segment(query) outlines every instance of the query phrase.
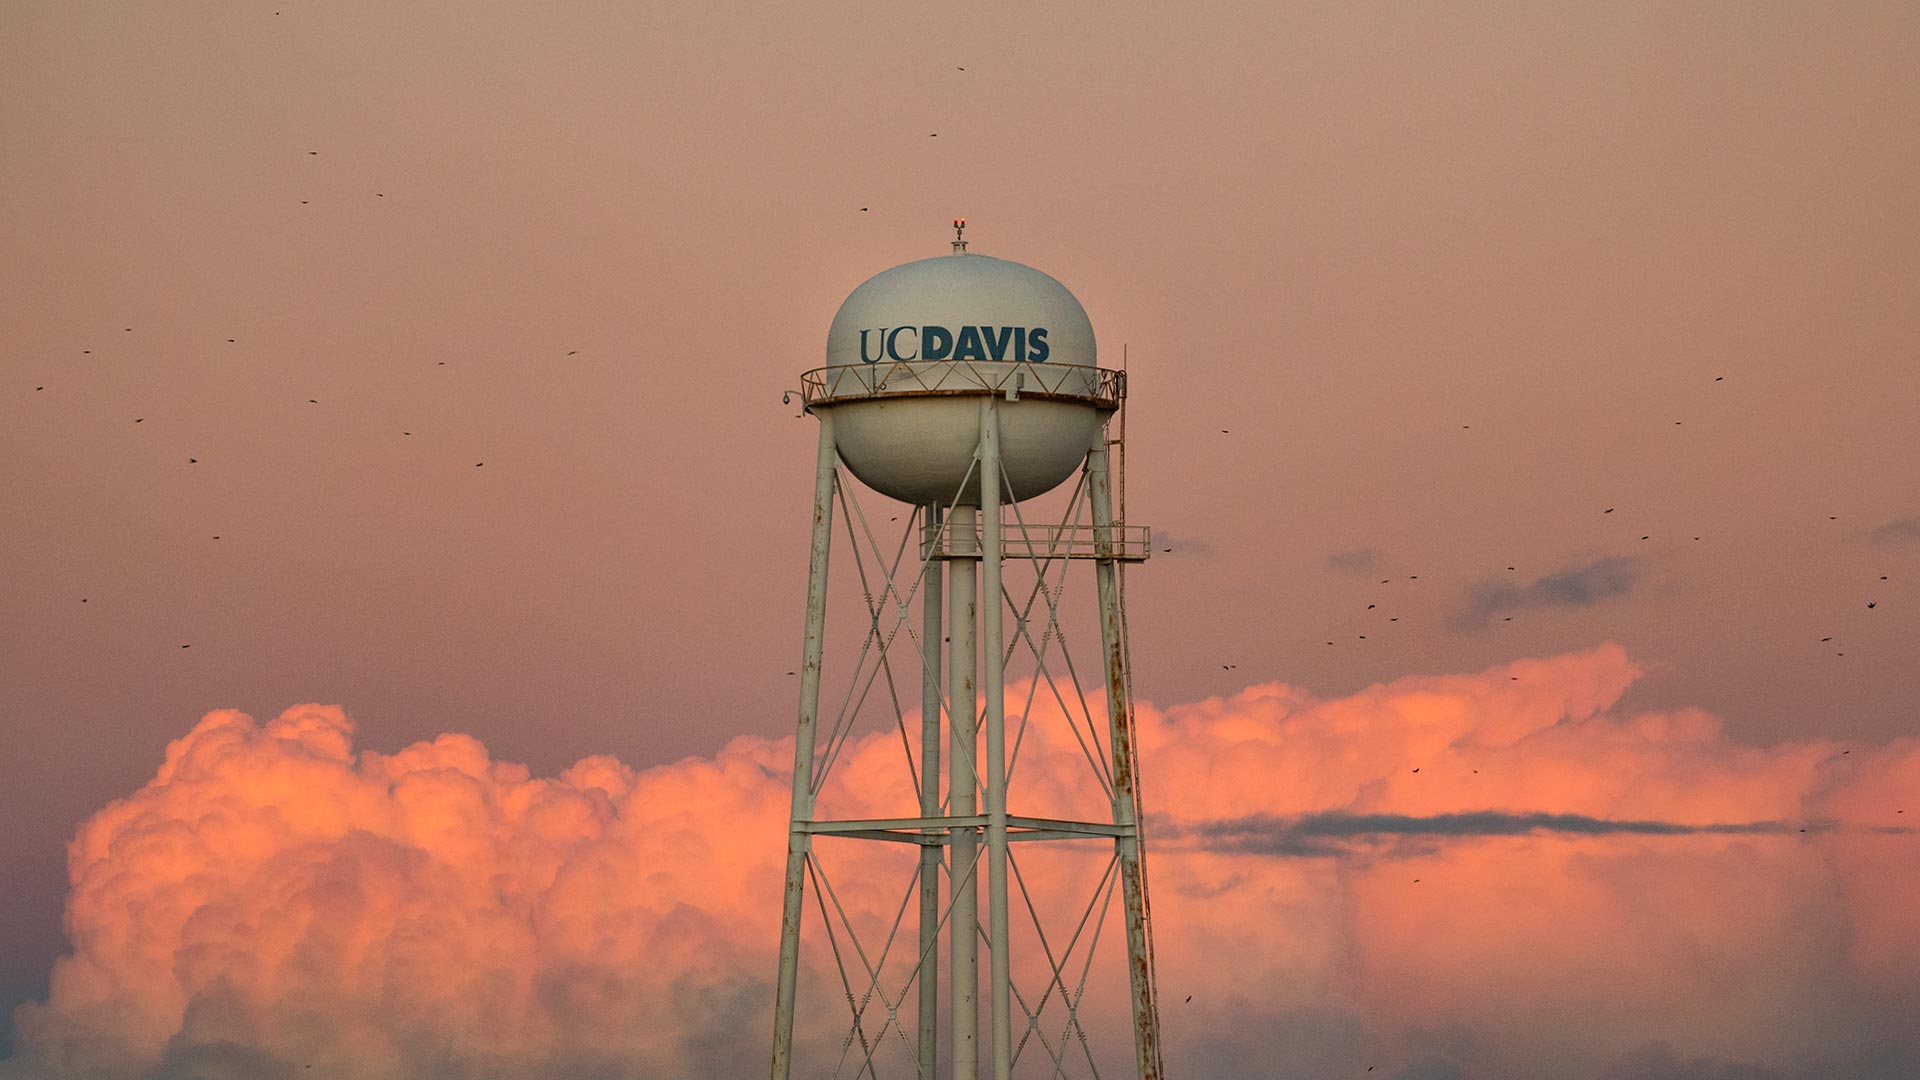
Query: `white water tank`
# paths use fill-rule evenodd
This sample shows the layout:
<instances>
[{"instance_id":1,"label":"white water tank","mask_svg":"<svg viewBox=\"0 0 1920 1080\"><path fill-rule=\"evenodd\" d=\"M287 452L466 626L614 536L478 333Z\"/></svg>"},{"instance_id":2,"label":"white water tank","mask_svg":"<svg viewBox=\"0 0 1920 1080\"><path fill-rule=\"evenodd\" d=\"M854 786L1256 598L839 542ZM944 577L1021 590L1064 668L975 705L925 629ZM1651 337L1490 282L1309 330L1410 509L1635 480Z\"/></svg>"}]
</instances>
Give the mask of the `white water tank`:
<instances>
[{"instance_id":1,"label":"white water tank","mask_svg":"<svg viewBox=\"0 0 1920 1080\"><path fill-rule=\"evenodd\" d=\"M1082 305L1060 282L1039 270L1007 260L959 252L904 264L879 273L853 290L834 316L828 335L825 369L812 374L809 408L832 408L839 456L861 482L890 497L915 504L978 504L979 476L968 476L979 436L981 398L996 396L1009 497L1020 501L1042 494L1073 475L1124 389L1116 373L1099 371L1094 333Z\"/></svg>"}]
</instances>

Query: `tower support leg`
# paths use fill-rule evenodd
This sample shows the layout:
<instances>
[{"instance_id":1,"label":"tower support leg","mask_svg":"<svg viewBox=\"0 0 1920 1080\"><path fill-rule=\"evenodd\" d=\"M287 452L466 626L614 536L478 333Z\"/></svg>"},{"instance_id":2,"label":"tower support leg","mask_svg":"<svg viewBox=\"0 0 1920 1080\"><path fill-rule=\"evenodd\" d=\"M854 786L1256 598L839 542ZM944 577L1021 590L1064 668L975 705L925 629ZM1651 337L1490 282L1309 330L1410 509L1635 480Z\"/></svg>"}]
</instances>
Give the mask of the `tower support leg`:
<instances>
[{"instance_id":1,"label":"tower support leg","mask_svg":"<svg viewBox=\"0 0 1920 1080\"><path fill-rule=\"evenodd\" d=\"M1004 668L1002 573L1002 478L997 397L987 397L981 401L979 462L983 542L981 584L981 646L984 657L985 738L986 838L989 876L990 1003L994 1080L1011 1080L1012 1048L1008 875Z\"/></svg>"},{"instance_id":2,"label":"tower support leg","mask_svg":"<svg viewBox=\"0 0 1920 1080\"><path fill-rule=\"evenodd\" d=\"M977 810L976 748L977 703L975 632L977 620L978 509L955 505L950 512L948 534L952 556L948 561L949 668L948 673L950 742L948 803L951 817L973 816ZM975 872L979 835L972 827L955 827L949 833L951 898L949 951L953 1080L978 1080L978 876Z\"/></svg>"},{"instance_id":3,"label":"tower support leg","mask_svg":"<svg viewBox=\"0 0 1920 1080\"><path fill-rule=\"evenodd\" d=\"M1151 930L1147 906L1145 872L1138 834L1138 799L1134 771L1135 755L1123 620L1118 591L1119 565L1113 551L1120 541L1113 513L1105 430L1097 432L1086 462L1095 532L1096 554L1095 571L1101 618L1112 759L1114 823L1128 831L1115 841L1120 864L1138 1074L1141 1080L1158 1080L1162 1077L1157 1013L1152 970Z\"/></svg>"},{"instance_id":4,"label":"tower support leg","mask_svg":"<svg viewBox=\"0 0 1920 1080\"><path fill-rule=\"evenodd\" d=\"M836 478L837 449L831 408L819 410L820 439L817 459L805 629L796 733L789 841L783 901L771 1074L773 1080L789 1080L792 1063L792 1039L804 884L811 837L805 830L813 815L812 784L825 620L826 594Z\"/></svg>"},{"instance_id":5,"label":"tower support leg","mask_svg":"<svg viewBox=\"0 0 1920 1080\"><path fill-rule=\"evenodd\" d=\"M920 770L922 818L940 816L942 714L943 560L929 558L925 561L921 586L923 658L922 732ZM919 908L918 1043L919 1080L935 1080L938 1044L939 970L938 930L939 926L941 847L928 843L920 851ZM939 536L942 510L937 503L925 507L923 541L930 544Z\"/></svg>"}]
</instances>

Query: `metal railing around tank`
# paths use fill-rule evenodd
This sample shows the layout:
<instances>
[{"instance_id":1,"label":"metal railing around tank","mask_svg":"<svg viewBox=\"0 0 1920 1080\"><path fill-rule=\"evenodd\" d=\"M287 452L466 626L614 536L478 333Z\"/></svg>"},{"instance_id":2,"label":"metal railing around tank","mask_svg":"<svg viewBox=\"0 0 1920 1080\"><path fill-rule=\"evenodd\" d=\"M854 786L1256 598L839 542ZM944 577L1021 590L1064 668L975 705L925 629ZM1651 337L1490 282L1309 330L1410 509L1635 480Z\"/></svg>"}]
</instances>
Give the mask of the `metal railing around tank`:
<instances>
[{"instance_id":1,"label":"metal railing around tank","mask_svg":"<svg viewBox=\"0 0 1920 1080\"><path fill-rule=\"evenodd\" d=\"M1010 560L1087 559L1109 558L1129 562L1146 561L1152 548L1149 526L1073 524L1028 524L1009 522L1002 524L1003 558ZM983 536L978 523L971 532L957 531L950 521L921 540L923 559L978 558L983 548Z\"/></svg>"},{"instance_id":2,"label":"metal railing around tank","mask_svg":"<svg viewBox=\"0 0 1920 1080\"><path fill-rule=\"evenodd\" d=\"M802 374L801 398L805 407L878 397L998 394L1015 401L1024 395L1047 399L1082 400L1103 408L1117 408L1126 394L1126 375L1122 371L1072 364L976 361L909 361L823 367Z\"/></svg>"}]
</instances>

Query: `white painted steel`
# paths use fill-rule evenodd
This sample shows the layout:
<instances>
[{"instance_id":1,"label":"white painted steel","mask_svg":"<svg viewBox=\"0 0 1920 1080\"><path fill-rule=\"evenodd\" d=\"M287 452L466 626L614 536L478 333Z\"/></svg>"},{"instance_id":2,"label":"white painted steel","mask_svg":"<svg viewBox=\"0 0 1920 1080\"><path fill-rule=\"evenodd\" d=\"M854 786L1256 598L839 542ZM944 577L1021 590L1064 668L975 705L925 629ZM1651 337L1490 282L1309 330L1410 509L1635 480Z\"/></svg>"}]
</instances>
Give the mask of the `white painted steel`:
<instances>
[{"instance_id":1,"label":"white painted steel","mask_svg":"<svg viewBox=\"0 0 1920 1080\"><path fill-rule=\"evenodd\" d=\"M817 459L806 617L796 735L790 831L782 911L782 930L776 988L775 1025L771 1080L790 1080L792 1037L805 871L811 848L811 834L803 828L812 816L812 776L819 703L821 663L824 647L826 596L833 515L837 455L833 417L822 413Z\"/></svg>"},{"instance_id":2,"label":"white painted steel","mask_svg":"<svg viewBox=\"0 0 1920 1080\"><path fill-rule=\"evenodd\" d=\"M976 814L977 707L976 658L977 595L977 548L970 552L962 548L948 563L948 708L950 737L948 813L957 818ZM954 1080L976 1080L978 1064L978 832L973 827L955 827L949 834L950 892L949 939L952 1069ZM976 535L976 508L956 505L949 510L949 525L964 537Z\"/></svg>"},{"instance_id":3,"label":"white painted steel","mask_svg":"<svg viewBox=\"0 0 1920 1080\"><path fill-rule=\"evenodd\" d=\"M1096 365L1097 348L1093 329L1082 305L1062 283L1042 271L1013 261L975 254L950 254L908 262L878 273L854 289L840 307L829 328L826 356L827 365L863 364L859 331L911 327L1003 326L1047 329L1048 363ZM886 359L911 359L922 350L909 347L904 334L898 342L900 355ZM868 334L867 356L876 355L876 335Z\"/></svg>"},{"instance_id":4,"label":"white painted steel","mask_svg":"<svg viewBox=\"0 0 1920 1080\"><path fill-rule=\"evenodd\" d=\"M1001 454L998 418L1002 400L990 397L979 400L979 462L983 548L981 560L981 648L984 655L986 830L988 859L990 967L989 977L993 1080L1011 1080L1012 1050L1007 831L1007 768L1005 730L1003 570Z\"/></svg>"},{"instance_id":5,"label":"white painted steel","mask_svg":"<svg viewBox=\"0 0 1920 1080\"><path fill-rule=\"evenodd\" d=\"M1091 400L1097 391L1097 350L1091 325L1077 299L1059 281L1029 266L981 255L957 254L914 261L882 272L857 287L841 306L828 332L827 368L844 370L845 379L829 374L829 394L838 397L865 382L868 392L889 395L835 404L842 415L838 440L843 461L862 482L890 497L913 503L950 500L971 467L978 436L977 406L973 400L933 401L918 399L925 386L946 385L939 375L945 368L1022 366L1056 371L1089 368L1085 386L1066 385L1064 391ZM1089 400L1022 400L1011 402L1002 419L1006 466L1016 499L1033 498L1070 477L1084 456L1086 442L1101 424L1101 411ZM926 360L927 328L951 332L956 354L966 331L988 331L981 336L1003 346L999 360L987 355ZM1046 354L1038 357L1031 332L1045 331ZM962 501L978 505L977 477ZM878 368L894 369L880 390Z\"/></svg>"},{"instance_id":6,"label":"white painted steel","mask_svg":"<svg viewBox=\"0 0 1920 1080\"><path fill-rule=\"evenodd\" d=\"M1114 841L1120 865L1137 1064L1140 1080L1159 1080L1162 1076L1150 925L1148 914L1144 863L1138 836L1138 797L1134 774L1135 762L1124 618L1118 585L1121 562L1115 558L1100 558L1094 563L1100 610L1112 758L1114 822L1124 833ZM1103 432L1092 444L1085 459L1097 546L1117 540L1110 483L1108 446Z\"/></svg>"},{"instance_id":7,"label":"white painted steel","mask_svg":"<svg viewBox=\"0 0 1920 1080\"><path fill-rule=\"evenodd\" d=\"M970 467L978 433L978 396L879 398L833 404L843 433L842 458L860 482L904 503L952 499ZM1100 411L1091 404L1054 400L1025 399L1008 405L1003 425L1006 467L1017 500L1033 499L1070 478L1084 459L1084 441L1100 430ZM960 499L973 506L980 502L978 475L969 479Z\"/></svg>"},{"instance_id":8,"label":"white painted steel","mask_svg":"<svg viewBox=\"0 0 1920 1080\"><path fill-rule=\"evenodd\" d=\"M943 562L928 559L923 565L921 589L923 679L920 777L922 817L932 819L940 814L943 690L940 642L943 635ZM938 976L941 849L930 843L920 853L918 942L921 968L918 977L918 1063L920 1080L936 1080L938 1053ZM935 501L923 507L926 542L937 540L942 523L941 506ZM929 827L923 832L936 836L941 830Z\"/></svg>"},{"instance_id":9,"label":"white painted steel","mask_svg":"<svg viewBox=\"0 0 1920 1080\"><path fill-rule=\"evenodd\" d=\"M1135 762L1120 566L1146 557L1150 536L1114 520L1105 421L1125 396L1124 375L1097 369L1092 331L1078 302L1053 278L1018 264L961 253L893 268L854 290L829 332L828 366L802 376L804 406L821 421L775 1026L773 1080L791 1080L803 891L809 876L826 871L810 848L815 835L919 845L918 948L913 970L890 990L882 978L887 950L861 951L846 912L833 898L839 923L872 982L842 986L853 1014L839 1069L877 1078L875 1050L894 1041L909 1044L906 1072L925 1080L981 1080L980 881L987 886L988 1016L992 1080L1010 1080L1016 1060L1044 1050L1039 1075L1069 1075L1069 1041L1086 1050L1088 1069L1099 1075L1058 962L1046 958L1059 991L1022 999L1015 994L1011 933L1012 842L1114 843L1117 891L1122 893L1138 1077L1157 1080L1162 1076ZM855 498L838 489L839 465L881 493L924 509L918 567L885 566L878 595L862 570L874 645L883 660L894 633L882 626L883 610L905 622L917 587L922 677L918 804L899 817L816 821L813 788L827 784L865 694L858 679L816 762L828 565L837 497L844 497L850 540L874 542ZM1008 660L1004 562L1093 559L1110 715L1105 754L1090 730L1092 778L1111 794L1112 822L1080 822L1010 814L1005 697ZM899 326L1047 328L1046 360L861 360L858 330L897 330ZM1020 502L1049 490L1084 466L1087 500L1073 499L1062 523L1030 526L1020 519ZM946 927L949 1046L940 1048L940 929ZM1068 1016L1057 1047L1040 1030L1050 999L1068 1009ZM891 670L868 666L865 686L883 670L904 741L910 738ZM1048 635L1057 629L1057 593L1046 593ZM909 1019L905 978L918 979L915 1018ZM1097 888L1087 912L1107 910ZM903 918L914 901L911 891L899 901ZM945 741L946 797L939 783ZM911 566L911 532L900 540ZM1082 966L1077 1004L1091 965Z\"/></svg>"}]
</instances>

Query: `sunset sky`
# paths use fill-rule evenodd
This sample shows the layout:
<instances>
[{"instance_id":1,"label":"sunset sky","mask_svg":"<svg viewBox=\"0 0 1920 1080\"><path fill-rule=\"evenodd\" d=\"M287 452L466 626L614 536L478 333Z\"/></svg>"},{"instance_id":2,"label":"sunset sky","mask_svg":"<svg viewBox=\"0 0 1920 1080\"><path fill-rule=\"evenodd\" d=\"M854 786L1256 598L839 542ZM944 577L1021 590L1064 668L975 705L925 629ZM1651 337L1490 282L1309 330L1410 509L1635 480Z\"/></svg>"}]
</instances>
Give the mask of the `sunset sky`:
<instances>
[{"instance_id":1,"label":"sunset sky","mask_svg":"<svg viewBox=\"0 0 1920 1080\"><path fill-rule=\"evenodd\" d=\"M486 1062L584 1077L764 1069L801 621L816 424L780 400L821 359L833 310L868 275L946 250L949 218L966 216L973 250L1043 268L1086 305L1107 367L1129 367L1127 514L1167 546L1127 579L1148 808L1165 832L1154 881L1164 989L1174 1076L1627 1077L1906 1077L1920 1072L1920 837L1920 409L1920 7L1909 3L807 5L13 2L0 13L0 561L7 585L0 611L0 1016L0 1077L273 1076L304 1055L354 1077L483 1075ZM435 981L492 948L516 992ZM321 944L268 939L286 909L338 931Z\"/></svg>"}]
</instances>

